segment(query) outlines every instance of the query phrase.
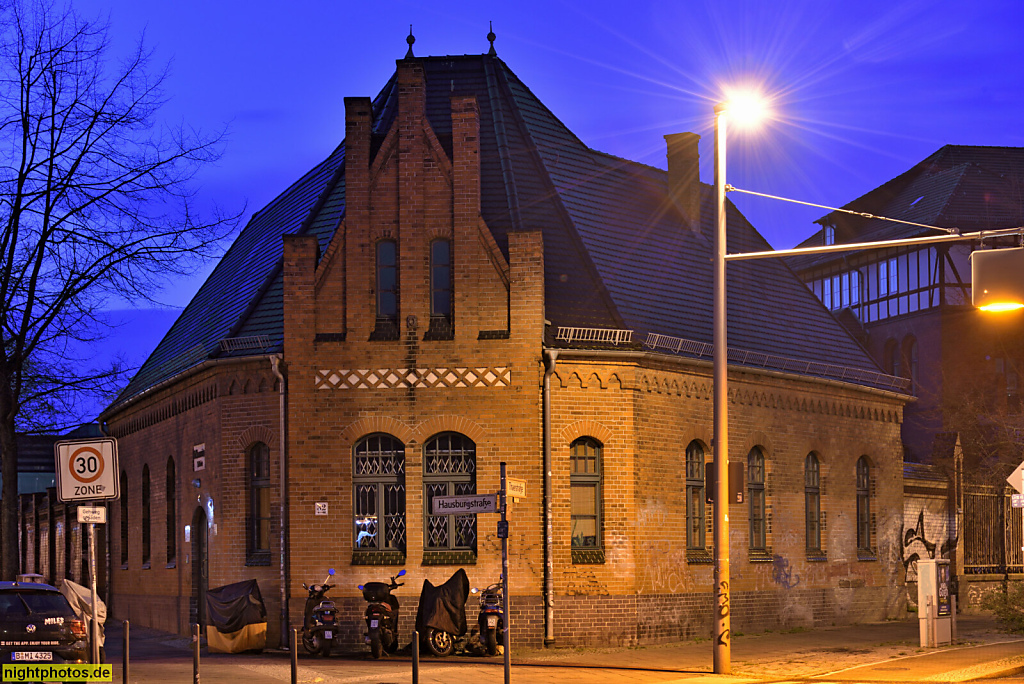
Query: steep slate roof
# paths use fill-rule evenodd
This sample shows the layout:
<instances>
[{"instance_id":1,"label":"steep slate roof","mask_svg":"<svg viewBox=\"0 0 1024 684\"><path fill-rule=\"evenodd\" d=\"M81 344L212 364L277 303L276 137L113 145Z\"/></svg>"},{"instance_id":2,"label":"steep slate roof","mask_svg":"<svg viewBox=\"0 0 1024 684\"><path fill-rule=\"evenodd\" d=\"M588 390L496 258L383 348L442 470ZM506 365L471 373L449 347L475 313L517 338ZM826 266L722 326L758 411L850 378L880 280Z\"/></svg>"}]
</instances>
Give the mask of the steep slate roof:
<instances>
[{"instance_id":1,"label":"steep slate roof","mask_svg":"<svg viewBox=\"0 0 1024 684\"><path fill-rule=\"evenodd\" d=\"M545 316L552 324L548 344L559 326L632 329L635 343L648 331L710 344L712 338L711 279L712 190L702 186L702 226L695 232L667 201L667 174L662 170L593 151L568 130L497 56L477 55L421 58L426 82L427 117L442 146L451 154L450 97L457 94L475 94L480 107L481 212L506 257L509 231L542 230L545 248ZM253 217L114 406L209 358L276 352L282 350L282 234L316 234L323 250L344 214L344 144ZM828 363L876 372L879 368L782 261L768 260L729 265L730 348L810 362ZM375 153L397 113L397 84L394 76L373 102L374 123L371 153ZM767 243L735 208L729 204L729 252L771 249ZM221 350L221 339L248 338L243 349Z\"/></svg>"},{"instance_id":2,"label":"steep slate roof","mask_svg":"<svg viewBox=\"0 0 1024 684\"><path fill-rule=\"evenodd\" d=\"M842 207L850 210L947 228L958 228L963 232L1024 226L1024 148L946 145L906 172ZM837 222L836 241L840 243L902 238L936 234L942 232L885 221L845 216L834 212L818 220L822 225ZM841 258L833 254L792 257L786 261L798 272L826 264ZM822 245L822 231L818 230L798 246Z\"/></svg>"}]
</instances>

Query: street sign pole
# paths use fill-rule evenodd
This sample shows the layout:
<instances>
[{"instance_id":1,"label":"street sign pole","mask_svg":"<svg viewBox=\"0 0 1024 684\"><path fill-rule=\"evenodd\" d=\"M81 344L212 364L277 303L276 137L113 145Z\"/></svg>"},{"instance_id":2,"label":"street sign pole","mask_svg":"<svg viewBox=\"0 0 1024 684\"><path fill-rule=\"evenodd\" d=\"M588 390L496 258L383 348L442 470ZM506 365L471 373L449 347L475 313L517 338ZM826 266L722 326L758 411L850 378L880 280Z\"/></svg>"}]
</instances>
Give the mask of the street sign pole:
<instances>
[{"instance_id":1,"label":"street sign pole","mask_svg":"<svg viewBox=\"0 0 1024 684\"><path fill-rule=\"evenodd\" d=\"M501 521L499 525L499 532L501 532L502 550L502 580L503 590L502 594L503 602L504 627L503 632L504 680L505 684L510 684L510 638L509 634L510 618L509 608L508 553L508 524L506 514L507 506L506 488L507 484L506 477L506 463L501 461L500 466L500 507Z\"/></svg>"},{"instance_id":2,"label":"street sign pole","mask_svg":"<svg viewBox=\"0 0 1024 684\"><path fill-rule=\"evenodd\" d=\"M88 537L90 572L91 596L91 604L92 618L90 624L91 628L90 631L92 662L94 664L100 664L99 649L99 641L97 599L97 568L95 546L95 523L88 523Z\"/></svg>"}]
</instances>

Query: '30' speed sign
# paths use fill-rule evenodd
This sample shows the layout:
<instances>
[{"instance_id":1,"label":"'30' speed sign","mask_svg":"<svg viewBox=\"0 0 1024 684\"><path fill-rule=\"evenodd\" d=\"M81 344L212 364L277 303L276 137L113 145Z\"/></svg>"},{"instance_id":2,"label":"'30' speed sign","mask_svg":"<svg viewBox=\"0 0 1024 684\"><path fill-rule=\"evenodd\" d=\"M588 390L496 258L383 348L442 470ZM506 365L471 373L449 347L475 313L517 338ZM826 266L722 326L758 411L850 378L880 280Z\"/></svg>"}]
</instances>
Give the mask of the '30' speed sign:
<instances>
[{"instance_id":1,"label":"'30' speed sign","mask_svg":"<svg viewBox=\"0 0 1024 684\"><path fill-rule=\"evenodd\" d=\"M102 500L119 498L119 485L116 441L111 438L77 441L64 441L55 444L56 467L58 498L62 501Z\"/></svg>"}]
</instances>

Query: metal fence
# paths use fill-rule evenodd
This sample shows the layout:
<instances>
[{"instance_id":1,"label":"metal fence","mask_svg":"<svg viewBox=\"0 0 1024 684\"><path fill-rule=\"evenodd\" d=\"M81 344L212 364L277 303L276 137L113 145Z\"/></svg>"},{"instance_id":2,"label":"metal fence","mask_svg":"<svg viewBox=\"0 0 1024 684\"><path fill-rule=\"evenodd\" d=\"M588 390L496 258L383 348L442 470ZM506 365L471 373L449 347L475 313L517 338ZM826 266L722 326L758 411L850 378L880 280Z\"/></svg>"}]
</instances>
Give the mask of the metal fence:
<instances>
[{"instance_id":1,"label":"metal fence","mask_svg":"<svg viewBox=\"0 0 1024 684\"><path fill-rule=\"evenodd\" d=\"M1024 531L1022 527L1022 508L1012 508L1010 494L990 487L968 487L963 493L963 553L965 574L1001 574L1005 572L1024 572Z\"/></svg>"}]
</instances>

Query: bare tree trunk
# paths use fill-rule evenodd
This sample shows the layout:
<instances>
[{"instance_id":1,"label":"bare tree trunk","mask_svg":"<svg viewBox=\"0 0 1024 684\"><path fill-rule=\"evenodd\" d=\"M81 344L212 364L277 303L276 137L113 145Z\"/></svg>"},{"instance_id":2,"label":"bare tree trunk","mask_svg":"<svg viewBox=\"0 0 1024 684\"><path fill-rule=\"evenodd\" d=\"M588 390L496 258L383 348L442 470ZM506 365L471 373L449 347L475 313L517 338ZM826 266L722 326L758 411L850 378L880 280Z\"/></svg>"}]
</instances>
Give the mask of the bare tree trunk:
<instances>
[{"instance_id":1,"label":"bare tree trunk","mask_svg":"<svg viewBox=\"0 0 1024 684\"><path fill-rule=\"evenodd\" d=\"M0 550L0 580L13 581L20 570L20 551L18 547L19 513L20 503L18 492L18 458L15 432L14 413L11 409L12 401L4 383L0 383L0 460L0 473L2 473L2 492L0 498L0 542L3 546Z\"/></svg>"}]
</instances>

